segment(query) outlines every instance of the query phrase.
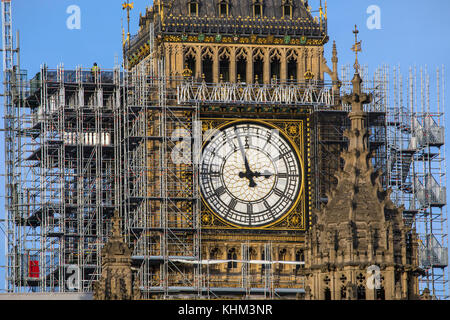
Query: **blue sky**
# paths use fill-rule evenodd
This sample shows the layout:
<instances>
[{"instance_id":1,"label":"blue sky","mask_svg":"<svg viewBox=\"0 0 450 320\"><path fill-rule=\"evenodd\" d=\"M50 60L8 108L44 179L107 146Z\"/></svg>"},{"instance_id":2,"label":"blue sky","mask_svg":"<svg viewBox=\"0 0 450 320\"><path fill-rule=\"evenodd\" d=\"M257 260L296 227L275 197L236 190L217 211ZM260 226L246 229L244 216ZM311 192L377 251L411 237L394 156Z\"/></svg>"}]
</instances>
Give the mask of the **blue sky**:
<instances>
[{"instance_id":1,"label":"blue sky","mask_svg":"<svg viewBox=\"0 0 450 320\"><path fill-rule=\"evenodd\" d=\"M355 24L359 25L360 37L363 41L363 52L360 57L360 63L369 65L371 70L382 64L394 65L401 64L405 75L409 65L423 66L428 65L430 74L434 77L436 67L445 65L447 69L446 82L450 88L450 72L449 63L450 41L448 35L450 31L450 20L448 16L450 9L450 1L442 0L420 1L416 0L328 0L329 33L330 41L326 48L328 60L331 65L331 43L335 39L338 47L340 64L353 63L354 56L350 49L354 41L353 29ZM21 67L28 70L30 78L38 71L42 63L47 63L50 68L54 68L62 61L67 69L82 65L89 69L95 61L104 69L113 68L116 55L121 57L121 44L122 34L121 19L126 26L126 15L121 6L124 0L13 0L13 10L14 30L20 29L21 55ZM66 26L66 21L70 15L65 12L70 5L78 5L81 10L81 30L69 30ZM378 5L381 10L381 29L369 30L365 24L369 16L366 11L370 5ZM151 5L151 0L134 0L135 9L131 13L131 31L133 35L138 29L139 12L145 12L145 7ZM0 245L0 265L3 265L4 245ZM312 6L317 9L319 0L309 0ZM3 283L4 277L0 270L0 288L4 287ZM0 186L0 194L4 195L3 182ZM2 146L0 157L4 159ZM3 174L5 168L0 167Z\"/></svg>"}]
</instances>

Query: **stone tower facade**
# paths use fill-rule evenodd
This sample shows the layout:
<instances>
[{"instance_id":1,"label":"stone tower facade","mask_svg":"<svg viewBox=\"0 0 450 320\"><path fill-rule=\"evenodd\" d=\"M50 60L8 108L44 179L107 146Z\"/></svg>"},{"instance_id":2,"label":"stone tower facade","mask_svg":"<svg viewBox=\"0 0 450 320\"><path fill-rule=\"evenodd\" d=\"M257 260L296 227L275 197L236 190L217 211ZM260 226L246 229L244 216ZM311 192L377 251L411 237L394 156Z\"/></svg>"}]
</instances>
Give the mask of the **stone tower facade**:
<instances>
[{"instance_id":1,"label":"stone tower facade","mask_svg":"<svg viewBox=\"0 0 450 320\"><path fill-rule=\"evenodd\" d=\"M369 132L366 126L366 114L363 109L364 104L370 103L373 97L362 92L361 87L362 81L356 64L356 70L353 80L353 94L343 97L343 101L352 105L352 111L349 115L352 127L344 134L349 140L348 150L343 152L341 156L345 162L345 167L336 174L338 184L329 196L329 202L319 210L314 210L312 228L307 232L305 256L306 266L305 270L307 278L306 299L317 300L377 300L418 299L418 275L421 271L418 266L418 245L416 232L404 224L402 217L403 209L395 206L390 198L390 191L383 190L380 180L382 171L375 172L371 162L371 156L368 147Z\"/></svg>"},{"instance_id":2,"label":"stone tower facade","mask_svg":"<svg viewBox=\"0 0 450 320\"><path fill-rule=\"evenodd\" d=\"M141 110L135 120L135 109L130 110L130 137L147 137L130 149L130 162L141 175L129 175L130 189L140 182L139 177L147 176L146 185L139 194L135 189L130 195L126 216L135 223L129 230L129 241L134 244L136 268L156 287L163 283L167 290L185 285L181 297L192 296L197 270L188 262L173 258L189 256L176 247L187 248L198 239L197 230L201 229L201 242L194 250L206 263L199 269L209 290L222 297L237 298L253 294L263 296L267 292L288 299L411 299L417 297L417 251L416 234L402 222L402 208L396 208L390 199L390 192L382 189L381 172L374 172L368 146L368 132L363 105L370 102L371 96L361 92L361 77L357 71L353 80L354 92L343 99L354 106L350 116L352 127L347 133L350 143L348 150L342 154L346 164L344 169L337 172L338 186L328 197L328 205L318 212L312 209L325 199L325 192L334 185L333 174L341 164L336 160L344 145L340 129L347 126L347 114L339 103L340 97L337 48L333 43L331 65L324 59L324 46L328 41L326 8L319 7L319 17L314 17L307 1L260 0L180 0L168 1L158 0L141 16L138 36L124 42L126 66L131 73L148 75L157 70L164 76L168 99L165 108L170 109L171 116L163 119L163 113L157 108ZM193 118L200 119L202 126L204 157L222 161L213 171L209 163L202 163L199 182L203 187L195 210L190 199L175 197L177 205L165 206L160 196L160 171L155 163L161 148L171 149L154 136L163 131L167 137L180 128L188 128ZM257 154L244 135L236 134L234 142L209 139L208 132L218 131L224 138L233 126L238 133L241 125L244 132L255 132L254 142L269 128L277 130L287 143L281 160L261 157L249 162L246 153L235 152L242 163L230 165L229 156L214 157L221 152L215 145L229 145L231 150L248 149ZM332 112L311 111L311 105L285 103L267 96L279 97L279 92L300 90L304 96L321 92L327 85L333 101L328 107ZM275 182L254 201L246 199L246 193L256 186L272 181L270 173L263 176L260 171L272 163L282 163L273 167L282 170L275 181L284 181L277 186ZM182 185L191 186L193 180L184 173L192 169L178 164L171 164L171 181L180 181L173 194L183 191ZM245 101L221 94L229 92L248 92L257 88L256 98L246 94ZM173 101L178 89L197 93L193 99ZM175 245L165 245L165 228L171 228ZM193 229L187 218L196 214L199 228ZM273 216L278 208L277 202L288 204L279 216ZM166 292L145 292L149 298L158 298ZM272 135L265 134L264 146L272 145ZM146 265L145 256L159 262ZM165 257L173 257L171 262L160 259L164 250ZM133 128L150 128L137 134ZM231 192L238 184L242 184L238 193ZM237 172L231 173L222 169L231 167ZM331 78L331 83L326 80L325 73ZM176 266L169 270L169 262ZM274 261L273 266L263 261ZM213 95L212 102L205 97Z\"/></svg>"}]
</instances>

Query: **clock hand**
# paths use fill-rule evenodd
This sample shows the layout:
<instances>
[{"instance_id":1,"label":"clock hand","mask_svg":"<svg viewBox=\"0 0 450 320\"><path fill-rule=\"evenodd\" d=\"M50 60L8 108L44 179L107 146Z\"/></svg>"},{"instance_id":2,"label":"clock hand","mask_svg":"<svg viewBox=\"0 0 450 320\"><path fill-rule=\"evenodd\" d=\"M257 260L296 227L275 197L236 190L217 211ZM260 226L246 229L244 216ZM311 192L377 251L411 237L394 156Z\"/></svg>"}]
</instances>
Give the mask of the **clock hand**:
<instances>
[{"instance_id":1,"label":"clock hand","mask_svg":"<svg viewBox=\"0 0 450 320\"><path fill-rule=\"evenodd\" d=\"M246 172L244 173L240 172L239 175L240 178L247 178L249 181L249 187L253 188L257 186L257 185L254 180L255 175L254 174L251 170L249 164L245 151L243 144L239 135L236 133L239 145L239 148L244 161ZM237 131L237 127L235 127L235 132Z\"/></svg>"},{"instance_id":2,"label":"clock hand","mask_svg":"<svg viewBox=\"0 0 450 320\"><path fill-rule=\"evenodd\" d=\"M274 175L274 174L270 172L267 170L265 170L264 173L256 172L254 172L254 177L259 178L259 177L263 177L267 179L268 179Z\"/></svg>"},{"instance_id":3,"label":"clock hand","mask_svg":"<svg viewBox=\"0 0 450 320\"><path fill-rule=\"evenodd\" d=\"M245 164L245 167L247 172L251 172L247 158L243 144L239 135L237 133L236 135L238 140L239 146L240 151ZM237 127L235 127L235 132L237 131Z\"/></svg>"}]
</instances>

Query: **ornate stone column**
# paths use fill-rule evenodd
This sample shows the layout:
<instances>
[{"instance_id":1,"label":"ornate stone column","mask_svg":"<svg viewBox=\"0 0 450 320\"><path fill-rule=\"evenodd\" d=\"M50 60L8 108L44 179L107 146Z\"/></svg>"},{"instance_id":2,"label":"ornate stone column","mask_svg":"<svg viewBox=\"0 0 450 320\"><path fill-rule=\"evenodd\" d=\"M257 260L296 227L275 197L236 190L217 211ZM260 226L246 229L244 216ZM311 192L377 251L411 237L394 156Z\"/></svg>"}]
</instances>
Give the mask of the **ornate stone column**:
<instances>
[{"instance_id":1,"label":"ornate stone column","mask_svg":"<svg viewBox=\"0 0 450 320\"><path fill-rule=\"evenodd\" d=\"M171 53L172 49L170 44L166 44L165 49L165 72L167 77L170 77L171 73Z\"/></svg>"},{"instance_id":2,"label":"ornate stone column","mask_svg":"<svg viewBox=\"0 0 450 320\"><path fill-rule=\"evenodd\" d=\"M271 79L270 78L271 69L270 52L268 48L263 48L264 52L264 56L263 73L263 83L265 84L269 84Z\"/></svg>"},{"instance_id":3,"label":"ornate stone column","mask_svg":"<svg viewBox=\"0 0 450 320\"><path fill-rule=\"evenodd\" d=\"M195 47L196 53L196 73L195 77L197 80L201 80L202 78L203 71L202 66L202 51L200 47Z\"/></svg>"},{"instance_id":4,"label":"ornate stone column","mask_svg":"<svg viewBox=\"0 0 450 320\"><path fill-rule=\"evenodd\" d=\"M254 83L253 69L254 59L253 60L254 49L255 48L251 47L246 51L248 52L247 59L247 70L246 81L249 85L250 84Z\"/></svg>"},{"instance_id":5,"label":"ornate stone column","mask_svg":"<svg viewBox=\"0 0 450 320\"><path fill-rule=\"evenodd\" d=\"M219 50L217 46L213 46L215 47L212 47L213 55L213 82L215 83L219 83L219 57L218 52Z\"/></svg>"},{"instance_id":6,"label":"ornate stone column","mask_svg":"<svg viewBox=\"0 0 450 320\"><path fill-rule=\"evenodd\" d=\"M297 63L297 81L302 82L304 81L304 75L306 71L306 65L307 53L306 49L301 49L299 53Z\"/></svg>"},{"instance_id":7,"label":"ornate stone column","mask_svg":"<svg viewBox=\"0 0 450 320\"><path fill-rule=\"evenodd\" d=\"M230 82L235 84L236 80L237 67L236 62L236 47L231 47L230 50L231 50L230 59L230 66L229 64L230 72Z\"/></svg>"},{"instance_id":8,"label":"ornate stone column","mask_svg":"<svg viewBox=\"0 0 450 320\"><path fill-rule=\"evenodd\" d=\"M287 63L286 54L286 50L284 47L281 51L282 56L281 59L280 64L281 62L280 76L280 80L281 82L285 82L290 79L287 79Z\"/></svg>"}]
</instances>

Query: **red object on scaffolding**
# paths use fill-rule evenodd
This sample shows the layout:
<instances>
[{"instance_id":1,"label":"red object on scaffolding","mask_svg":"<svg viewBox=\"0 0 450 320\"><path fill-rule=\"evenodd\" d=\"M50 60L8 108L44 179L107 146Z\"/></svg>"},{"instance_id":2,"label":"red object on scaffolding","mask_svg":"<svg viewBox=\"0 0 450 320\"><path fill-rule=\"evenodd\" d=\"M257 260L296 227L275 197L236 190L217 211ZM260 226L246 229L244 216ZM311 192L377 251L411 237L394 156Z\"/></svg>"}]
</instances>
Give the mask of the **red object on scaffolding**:
<instances>
[{"instance_id":1,"label":"red object on scaffolding","mask_svg":"<svg viewBox=\"0 0 450 320\"><path fill-rule=\"evenodd\" d=\"M30 260L29 263L29 275L28 273L29 278L39 278L40 269L39 266L39 261L37 260Z\"/></svg>"}]
</instances>

